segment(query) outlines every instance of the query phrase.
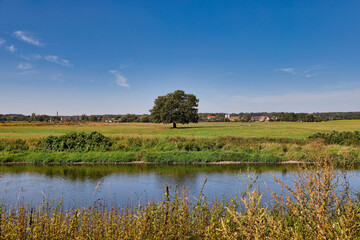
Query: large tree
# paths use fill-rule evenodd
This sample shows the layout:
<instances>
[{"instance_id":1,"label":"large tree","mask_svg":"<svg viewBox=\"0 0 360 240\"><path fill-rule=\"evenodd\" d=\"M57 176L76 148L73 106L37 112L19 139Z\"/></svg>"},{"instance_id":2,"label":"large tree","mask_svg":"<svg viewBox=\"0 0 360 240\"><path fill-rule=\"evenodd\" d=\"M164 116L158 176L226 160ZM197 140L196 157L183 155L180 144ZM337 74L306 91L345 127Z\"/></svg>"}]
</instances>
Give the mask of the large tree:
<instances>
[{"instance_id":1,"label":"large tree","mask_svg":"<svg viewBox=\"0 0 360 240\"><path fill-rule=\"evenodd\" d=\"M154 107L150 110L151 114L150 117L152 122L159 123L172 123L175 129L177 123L184 124L193 123L197 123L199 118L198 115L198 108L197 110L199 100L192 94L187 94L182 90L177 90L172 93L170 93L164 96L159 96L154 102Z\"/></svg>"}]
</instances>

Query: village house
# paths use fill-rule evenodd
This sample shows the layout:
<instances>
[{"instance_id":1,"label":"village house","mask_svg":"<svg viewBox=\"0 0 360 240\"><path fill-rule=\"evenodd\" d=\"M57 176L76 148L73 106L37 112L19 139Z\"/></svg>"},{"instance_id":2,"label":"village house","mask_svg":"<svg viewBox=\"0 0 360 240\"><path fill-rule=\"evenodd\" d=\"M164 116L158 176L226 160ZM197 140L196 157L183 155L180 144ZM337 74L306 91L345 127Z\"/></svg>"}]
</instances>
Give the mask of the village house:
<instances>
[{"instance_id":1,"label":"village house","mask_svg":"<svg viewBox=\"0 0 360 240\"><path fill-rule=\"evenodd\" d=\"M228 119L231 121L238 121L244 118L241 117L239 116L233 116Z\"/></svg>"},{"instance_id":2,"label":"village house","mask_svg":"<svg viewBox=\"0 0 360 240\"><path fill-rule=\"evenodd\" d=\"M237 121L245 119L245 117L235 116L231 116L230 114L226 114L225 117L225 118L230 120L231 121Z\"/></svg>"},{"instance_id":3,"label":"village house","mask_svg":"<svg viewBox=\"0 0 360 240\"><path fill-rule=\"evenodd\" d=\"M269 117L263 116L252 116L251 119L251 121L257 121L262 122L267 121L265 120Z\"/></svg>"},{"instance_id":4,"label":"village house","mask_svg":"<svg viewBox=\"0 0 360 240\"><path fill-rule=\"evenodd\" d=\"M251 121L255 121L264 122L272 120L274 120L277 118L273 116L252 116L251 119Z\"/></svg>"},{"instance_id":5,"label":"village house","mask_svg":"<svg viewBox=\"0 0 360 240\"><path fill-rule=\"evenodd\" d=\"M70 121L71 119L71 117L67 116L61 116L60 119L62 121Z\"/></svg>"},{"instance_id":6,"label":"village house","mask_svg":"<svg viewBox=\"0 0 360 240\"><path fill-rule=\"evenodd\" d=\"M216 116L207 116L208 121L209 120L211 120L215 119Z\"/></svg>"},{"instance_id":7,"label":"village house","mask_svg":"<svg viewBox=\"0 0 360 240\"><path fill-rule=\"evenodd\" d=\"M109 119L109 117L102 117L102 122L111 122Z\"/></svg>"}]
</instances>

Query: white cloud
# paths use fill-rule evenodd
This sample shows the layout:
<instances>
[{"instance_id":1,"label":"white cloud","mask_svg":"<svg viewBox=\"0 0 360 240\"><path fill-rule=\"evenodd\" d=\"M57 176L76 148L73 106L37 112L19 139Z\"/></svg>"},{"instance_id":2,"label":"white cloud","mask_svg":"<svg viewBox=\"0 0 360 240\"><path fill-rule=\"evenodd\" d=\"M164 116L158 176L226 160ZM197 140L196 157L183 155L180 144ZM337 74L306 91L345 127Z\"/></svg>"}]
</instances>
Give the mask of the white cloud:
<instances>
[{"instance_id":1,"label":"white cloud","mask_svg":"<svg viewBox=\"0 0 360 240\"><path fill-rule=\"evenodd\" d=\"M304 76L308 78L314 77L318 75L321 70L323 70L327 69L327 67L323 65L319 64L320 65L315 65L305 68L300 68L294 69L296 68L285 68L277 69L274 71L279 72L279 71L282 72L288 73L292 75Z\"/></svg>"},{"instance_id":2,"label":"white cloud","mask_svg":"<svg viewBox=\"0 0 360 240\"><path fill-rule=\"evenodd\" d=\"M314 65L309 67L303 71L306 77L308 77L308 78L317 76L319 71L327 69L327 67L323 65Z\"/></svg>"},{"instance_id":3,"label":"white cloud","mask_svg":"<svg viewBox=\"0 0 360 240\"><path fill-rule=\"evenodd\" d=\"M40 55L35 55L36 59L40 59L42 58L47 61L50 62L51 62L62 65L62 66L71 67L74 65L72 64L68 61L69 60L59 58L58 56L50 55L45 56L41 57Z\"/></svg>"},{"instance_id":4,"label":"white cloud","mask_svg":"<svg viewBox=\"0 0 360 240\"><path fill-rule=\"evenodd\" d=\"M314 73L312 74L306 74L305 76L308 78L314 77L318 75L318 73Z\"/></svg>"},{"instance_id":5,"label":"white cloud","mask_svg":"<svg viewBox=\"0 0 360 240\"><path fill-rule=\"evenodd\" d=\"M34 67L30 64L28 63L20 63L17 67L22 70L28 70Z\"/></svg>"},{"instance_id":6,"label":"white cloud","mask_svg":"<svg viewBox=\"0 0 360 240\"><path fill-rule=\"evenodd\" d=\"M68 67L72 67L73 65L68 60L60 58L59 56L51 55L41 56L43 55L37 54L32 54L34 55L30 55L26 56L22 55L20 57L28 61L44 60L50 62L58 64L64 66Z\"/></svg>"},{"instance_id":7,"label":"white cloud","mask_svg":"<svg viewBox=\"0 0 360 240\"><path fill-rule=\"evenodd\" d=\"M42 59L42 56L38 54L32 54L34 55L23 56L25 55L20 55L20 57L28 61L30 61Z\"/></svg>"},{"instance_id":8,"label":"white cloud","mask_svg":"<svg viewBox=\"0 0 360 240\"><path fill-rule=\"evenodd\" d=\"M129 84L127 82L127 78L126 78L119 73L118 71L114 70L110 70L109 73L114 74L116 77L116 84L123 87L129 87Z\"/></svg>"},{"instance_id":9,"label":"white cloud","mask_svg":"<svg viewBox=\"0 0 360 240\"><path fill-rule=\"evenodd\" d=\"M42 56L38 54L35 54L31 56L36 60L43 58L42 57Z\"/></svg>"},{"instance_id":10,"label":"white cloud","mask_svg":"<svg viewBox=\"0 0 360 240\"><path fill-rule=\"evenodd\" d=\"M295 68L282 68L280 69L275 70L278 71L289 73L293 75L296 75Z\"/></svg>"},{"instance_id":11,"label":"white cloud","mask_svg":"<svg viewBox=\"0 0 360 240\"><path fill-rule=\"evenodd\" d=\"M1 38L0 39L0 46L4 44L4 43L7 41Z\"/></svg>"},{"instance_id":12,"label":"white cloud","mask_svg":"<svg viewBox=\"0 0 360 240\"><path fill-rule=\"evenodd\" d=\"M15 31L14 34L18 39L27 43L37 46L42 46L43 44L38 40L34 38L30 35L29 34L22 31Z\"/></svg>"},{"instance_id":13,"label":"white cloud","mask_svg":"<svg viewBox=\"0 0 360 240\"><path fill-rule=\"evenodd\" d=\"M320 65L315 65L311 66L304 70L304 73L308 73L321 70L327 69L327 67L323 65L319 64Z\"/></svg>"},{"instance_id":14,"label":"white cloud","mask_svg":"<svg viewBox=\"0 0 360 240\"><path fill-rule=\"evenodd\" d=\"M6 46L6 49L12 53L13 53L17 50L14 46L13 44L9 46Z\"/></svg>"}]
</instances>

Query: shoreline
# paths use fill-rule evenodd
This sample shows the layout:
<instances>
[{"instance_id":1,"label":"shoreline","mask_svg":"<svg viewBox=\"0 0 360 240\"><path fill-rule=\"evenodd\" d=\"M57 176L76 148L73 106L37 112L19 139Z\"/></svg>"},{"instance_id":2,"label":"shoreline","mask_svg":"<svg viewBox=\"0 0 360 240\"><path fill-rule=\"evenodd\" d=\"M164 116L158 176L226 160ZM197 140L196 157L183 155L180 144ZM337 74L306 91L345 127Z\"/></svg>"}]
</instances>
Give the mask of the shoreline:
<instances>
[{"instance_id":1,"label":"shoreline","mask_svg":"<svg viewBox=\"0 0 360 240\"><path fill-rule=\"evenodd\" d=\"M241 161L230 161L208 162L191 162L187 163L183 162L147 162L143 161L121 162L70 162L68 163L60 162L36 163L32 162L0 162L0 166L3 165L70 165L126 165L261 165L259 164L266 165L288 165L309 164L313 164L316 162L306 162L302 161L288 160L290 161L274 162L261 162L247 161L249 162Z\"/></svg>"}]
</instances>

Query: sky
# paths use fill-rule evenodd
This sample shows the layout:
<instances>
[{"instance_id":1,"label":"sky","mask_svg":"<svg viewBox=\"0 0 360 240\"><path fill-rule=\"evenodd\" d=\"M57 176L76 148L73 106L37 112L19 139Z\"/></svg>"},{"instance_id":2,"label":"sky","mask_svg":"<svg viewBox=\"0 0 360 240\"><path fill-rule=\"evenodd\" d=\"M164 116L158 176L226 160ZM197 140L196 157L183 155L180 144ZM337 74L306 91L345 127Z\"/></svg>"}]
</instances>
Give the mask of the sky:
<instances>
[{"instance_id":1,"label":"sky","mask_svg":"<svg viewBox=\"0 0 360 240\"><path fill-rule=\"evenodd\" d=\"M251 112L305 112L360 111L360 0L341 1L323 0L284 1L260 0L211 1L181 0L151 1L147 0L111 1L0 0L0 114L12 113L27 114L33 113L55 115L58 110L60 115L148 113L156 97L180 89L199 97L199 112L223 112L228 113Z\"/></svg>"}]
</instances>

